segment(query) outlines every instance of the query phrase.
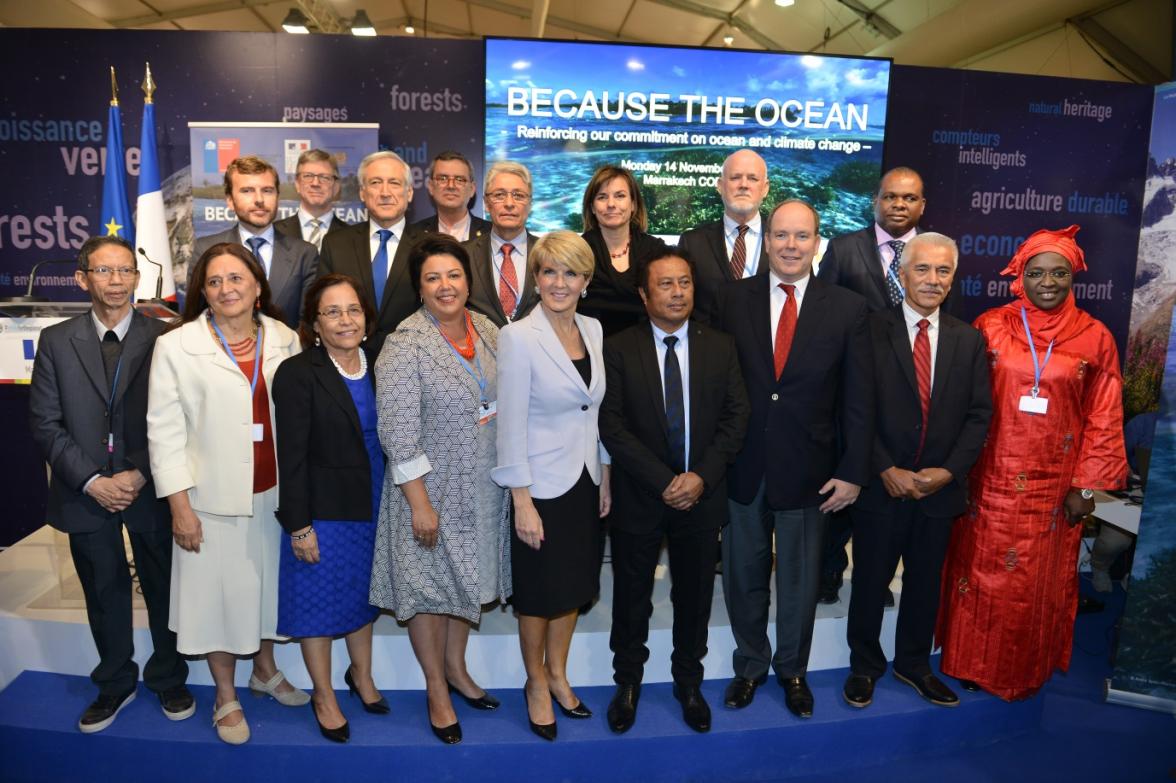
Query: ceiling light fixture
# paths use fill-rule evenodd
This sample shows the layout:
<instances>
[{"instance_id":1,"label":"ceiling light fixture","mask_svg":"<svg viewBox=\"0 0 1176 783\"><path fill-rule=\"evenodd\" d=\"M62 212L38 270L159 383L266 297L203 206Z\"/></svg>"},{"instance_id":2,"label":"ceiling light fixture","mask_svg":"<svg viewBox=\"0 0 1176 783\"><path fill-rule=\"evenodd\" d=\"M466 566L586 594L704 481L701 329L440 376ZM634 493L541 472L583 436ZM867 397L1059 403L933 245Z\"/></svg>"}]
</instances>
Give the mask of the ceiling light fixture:
<instances>
[{"instance_id":1,"label":"ceiling light fixture","mask_svg":"<svg viewBox=\"0 0 1176 783\"><path fill-rule=\"evenodd\" d=\"M415 27L411 24L406 24L404 28L404 32L409 35L415 35Z\"/></svg>"},{"instance_id":2,"label":"ceiling light fixture","mask_svg":"<svg viewBox=\"0 0 1176 783\"><path fill-rule=\"evenodd\" d=\"M282 23L282 27L287 33L296 34L309 34L308 20L304 14L297 8L292 8L288 13Z\"/></svg>"},{"instance_id":3,"label":"ceiling light fixture","mask_svg":"<svg viewBox=\"0 0 1176 783\"><path fill-rule=\"evenodd\" d=\"M364 10L358 9L355 14L351 24L351 34L355 36L366 37L375 37L377 33L370 19Z\"/></svg>"},{"instance_id":4,"label":"ceiling light fixture","mask_svg":"<svg viewBox=\"0 0 1176 783\"><path fill-rule=\"evenodd\" d=\"M794 5L795 0L774 0L776 5L780 7L788 7Z\"/></svg>"},{"instance_id":5,"label":"ceiling light fixture","mask_svg":"<svg viewBox=\"0 0 1176 783\"><path fill-rule=\"evenodd\" d=\"M725 46L731 46L734 42L734 36L728 35L722 39Z\"/></svg>"}]
</instances>

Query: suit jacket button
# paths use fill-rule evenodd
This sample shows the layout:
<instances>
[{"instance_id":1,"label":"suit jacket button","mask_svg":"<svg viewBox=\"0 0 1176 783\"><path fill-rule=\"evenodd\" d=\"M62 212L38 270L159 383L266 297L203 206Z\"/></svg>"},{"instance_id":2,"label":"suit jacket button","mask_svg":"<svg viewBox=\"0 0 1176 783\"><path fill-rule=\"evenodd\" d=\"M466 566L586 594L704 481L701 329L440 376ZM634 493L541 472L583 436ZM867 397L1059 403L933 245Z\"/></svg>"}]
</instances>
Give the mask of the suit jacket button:
<instances>
[{"instance_id":1,"label":"suit jacket button","mask_svg":"<svg viewBox=\"0 0 1176 783\"><path fill-rule=\"evenodd\" d=\"M779 398L779 394L774 392L771 396L771 400L776 402Z\"/></svg>"},{"instance_id":2,"label":"suit jacket button","mask_svg":"<svg viewBox=\"0 0 1176 783\"><path fill-rule=\"evenodd\" d=\"M589 406L587 405L582 405L581 408L582 411L587 411L589 408Z\"/></svg>"}]
</instances>

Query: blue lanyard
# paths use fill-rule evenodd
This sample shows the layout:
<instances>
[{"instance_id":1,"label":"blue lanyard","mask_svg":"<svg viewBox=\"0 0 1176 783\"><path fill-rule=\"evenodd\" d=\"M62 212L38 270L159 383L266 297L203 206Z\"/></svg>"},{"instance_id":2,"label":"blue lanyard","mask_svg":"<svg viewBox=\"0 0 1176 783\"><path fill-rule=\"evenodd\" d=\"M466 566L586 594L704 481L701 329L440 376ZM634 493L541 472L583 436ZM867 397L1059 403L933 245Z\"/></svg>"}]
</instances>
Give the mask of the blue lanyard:
<instances>
[{"instance_id":1,"label":"blue lanyard","mask_svg":"<svg viewBox=\"0 0 1176 783\"><path fill-rule=\"evenodd\" d=\"M898 278L894 270L889 263L887 265L887 275L895 284L900 293L901 297L905 298L905 287Z\"/></svg>"},{"instance_id":2,"label":"blue lanyard","mask_svg":"<svg viewBox=\"0 0 1176 783\"><path fill-rule=\"evenodd\" d=\"M452 344L445 336L437 319L426 308L425 312L429 319L436 327L446 345L465 370L472 376L480 389L480 404L483 409L487 408L489 403L486 392L488 382L482 370L479 355L475 349L475 366L471 366L467 360L459 354ZM471 340L475 339L471 334Z\"/></svg>"},{"instance_id":3,"label":"blue lanyard","mask_svg":"<svg viewBox=\"0 0 1176 783\"><path fill-rule=\"evenodd\" d=\"M1044 360L1039 364L1037 351L1032 337L1026 311L1022 305L1021 312L1025 332L1029 345L1034 367L1034 382L1031 392L1033 398L1037 398L1039 391L1041 378L1045 367L1050 359L1054 343L1051 339Z\"/></svg>"},{"instance_id":4,"label":"blue lanyard","mask_svg":"<svg viewBox=\"0 0 1176 783\"><path fill-rule=\"evenodd\" d=\"M122 354L120 350L120 353L113 376L107 410L108 431L107 448L108 455L113 455L114 450L113 415L113 403L117 390L119 377L121 370Z\"/></svg>"},{"instance_id":5,"label":"blue lanyard","mask_svg":"<svg viewBox=\"0 0 1176 783\"><path fill-rule=\"evenodd\" d=\"M258 334L256 340L253 373L250 385L251 393L251 398L255 396L260 364L260 358L263 335L263 328L259 323L258 328ZM236 366L240 369L240 365L235 356L229 347L227 341L210 312L208 319L212 325L225 351Z\"/></svg>"}]
</instances>

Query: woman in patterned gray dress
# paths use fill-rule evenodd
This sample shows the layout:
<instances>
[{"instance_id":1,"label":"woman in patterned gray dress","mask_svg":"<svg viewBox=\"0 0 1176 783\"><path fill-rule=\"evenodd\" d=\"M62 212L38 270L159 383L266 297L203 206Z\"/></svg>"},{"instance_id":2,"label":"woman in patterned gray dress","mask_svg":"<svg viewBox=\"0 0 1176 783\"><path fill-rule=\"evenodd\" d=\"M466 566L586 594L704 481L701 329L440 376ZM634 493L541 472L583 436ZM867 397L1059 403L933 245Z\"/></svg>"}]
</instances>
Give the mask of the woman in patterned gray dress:
<instances>
[{"instance_id":1,"label":"woman in patterned gray dress","mask_svg":"<svg viewBox=\"0 0 1176 783\"><path fill-rule=\"evenodd\" d=\"M371 604L394 611L397 621L406 622L412 646L425 675L430 725L439 739L450 744L461 741L461 730L449 696L452 689L476 709L495 709L499 702L477 685L466 670L465 653L470 627L480 621L482 606L511 595L507 492L490 481L489 474L496 461L496 357L498 330L488 319L465 309L471 276L469 257L461 245L446 235L431 235L414 248L408 259L410 279L423 304L387 338L376 365L379 435L388 463L376 537L370 594Z\"/></svg>"}]
</instances>

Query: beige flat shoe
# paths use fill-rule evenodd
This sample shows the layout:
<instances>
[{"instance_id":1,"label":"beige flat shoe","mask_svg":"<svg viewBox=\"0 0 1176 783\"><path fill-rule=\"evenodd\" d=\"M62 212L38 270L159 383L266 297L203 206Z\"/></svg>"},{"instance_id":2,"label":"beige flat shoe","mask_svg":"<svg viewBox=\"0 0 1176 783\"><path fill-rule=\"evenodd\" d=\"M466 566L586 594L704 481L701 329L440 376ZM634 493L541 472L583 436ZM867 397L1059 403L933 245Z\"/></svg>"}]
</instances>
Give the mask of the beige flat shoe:
<instances>
[{"instance_id":1,"label":"beige flat shoe","mask_svg":"<svg viewBox=\"0 0 1176 783\"><path fill-rule=\"evenodd\" d=\"M250 739L250 730L247 722L242 718L241 722L236 725L229 726L220 724L219 721L235 711L241 711L243 716L243 710L239 701L234 700L223 705L213 713L213 724L216 729L219 738L227 744L238 745L243 744Z\"/></svg>"},{"instance_id":2,"label":"beige flat shoe","mask_svg":"<svg viewBox=\"0 0 1176 783\"><path fill-rule=\"evenodd\" d=\"M311 698L309 694L296 688L290 691L281 692L276 689L286 679L283 673L279 670L269 681L263 682L252 674L249 681L249 688L252 694L256 697L270 696L284 706L296 707L308 704Z\"/></svg>"}]
</instances>

